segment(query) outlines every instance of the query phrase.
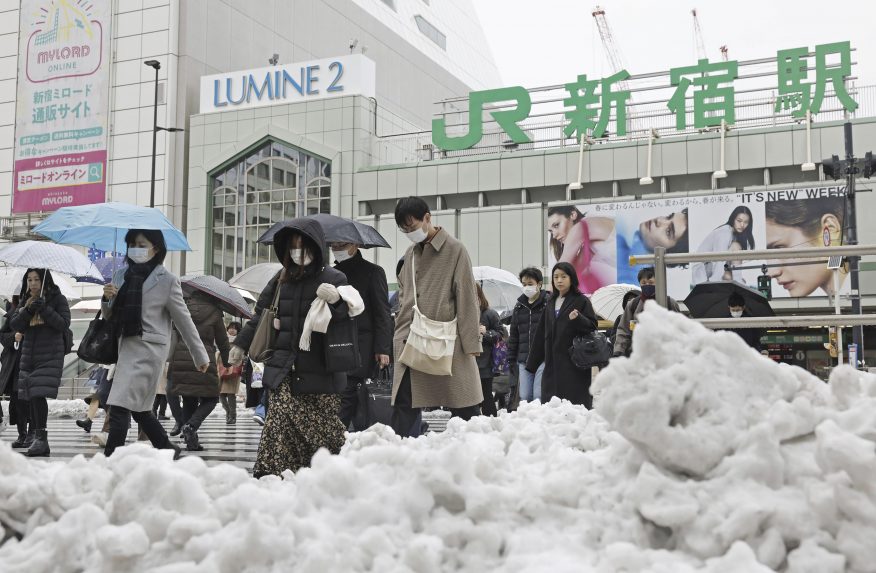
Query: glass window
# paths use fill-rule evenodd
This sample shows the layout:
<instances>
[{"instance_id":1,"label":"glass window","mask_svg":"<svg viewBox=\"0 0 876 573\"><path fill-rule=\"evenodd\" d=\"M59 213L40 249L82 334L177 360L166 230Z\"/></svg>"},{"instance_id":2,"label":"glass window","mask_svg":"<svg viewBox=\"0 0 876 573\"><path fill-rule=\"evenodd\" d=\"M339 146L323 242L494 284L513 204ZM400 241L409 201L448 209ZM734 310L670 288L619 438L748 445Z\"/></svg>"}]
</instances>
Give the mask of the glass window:
<instances>
[{"instance_id":1,"label":"glass window","mask_svg":"<svg viewBox=\"0 0 876 573\"><path fill-rule=\"evenodd\" d=\"M415 15L414 17L417 25L420 31L442 49L446 50L446 35L439 30L432 24L420 15Z\"/></svg>"},{"instance_id":2,"label":"glass window","mask_svg":"<svg viewBox=\"0 0 876 573\"><path fill-rule=\"evenodd\" d=\"M390 8L395 11L396 10L395 1L393 0L381 0L384 4Z\"/></svg>"},{"instance_id":3,"label":"glass window","mask_svg":"<svg viewBox=\"0 0 876 573\"><path fill-rule=\"evenodd\" d=\"M277 259L271 246L258 244L257 240L272 224L282 220L320 212L330 212L331 200L331 163L309 155L280 142L266 142L263 146L238 159L236 163L226 167L219 173L211 174L213 243L212 258L208 265L214 275L225 279L251 265Z\"/></svg>"}]
</instances>

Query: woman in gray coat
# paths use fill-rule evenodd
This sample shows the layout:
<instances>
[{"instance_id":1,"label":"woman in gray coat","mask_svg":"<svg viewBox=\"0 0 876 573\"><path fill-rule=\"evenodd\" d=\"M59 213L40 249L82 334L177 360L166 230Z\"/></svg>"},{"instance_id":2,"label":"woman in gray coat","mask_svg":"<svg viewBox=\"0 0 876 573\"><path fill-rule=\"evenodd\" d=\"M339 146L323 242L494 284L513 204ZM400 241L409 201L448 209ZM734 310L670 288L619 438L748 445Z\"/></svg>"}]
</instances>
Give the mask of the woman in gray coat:
<instances>
[{"instance_id":1,"label":"woman in gray coat","mask_svg":"<svg viewBox=\"0 0 876 573\"><path fill-rule=\"evenodd\" d=\"M180 455L180 448L171 443L164 429L151 411L160 376L169 353L171 337L171 320L186 344L200 372L207 372L210 361L185 304L179 278L167 270L162 264L167 252L161 231L135 229L128 232L125 238L127 246L127 269L116 272L111 283L104 286L103 314L114 323L120 337L119 354L111 391L108 398L110 427L104 454L109 457L116 448L124 445L132 416L155 447L161 449L174 449L174 459Z\"/></svg>"}]
</instances>

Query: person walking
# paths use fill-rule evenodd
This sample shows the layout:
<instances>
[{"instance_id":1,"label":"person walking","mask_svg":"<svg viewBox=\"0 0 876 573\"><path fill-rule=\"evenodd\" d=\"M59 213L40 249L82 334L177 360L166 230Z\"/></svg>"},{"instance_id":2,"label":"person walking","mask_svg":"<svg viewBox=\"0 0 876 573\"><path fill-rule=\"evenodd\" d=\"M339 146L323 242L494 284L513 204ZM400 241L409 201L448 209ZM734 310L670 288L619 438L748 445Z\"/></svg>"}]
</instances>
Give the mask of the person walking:
<instances>
[{"instance_id":1,"label":"person walking","mask_svg":"<svg viewBox=\"0 0 876 573\"><path fill-rule=\"evenodd\" d=\"M23 279L19 299L23 302L10 321L11 329L23 335L18 343L21 350L18 377L18 395L30 404L30 421L33 426L35 436L26 453L30 457L51 455L47 434L48 398L57 398L66 352L66 340L71 321L69 303L54 283L51 273L44 269L28 269Z\"/></svg>"},{"instance_id":2,"label":"person walking","mask_svg":"<svg viewBox=\"0 0 876 573\"><path fill-rule=\"evenodd\" d=\"M220 366L219 370L220 382L220 393L219 397L221 405L226 413L226 424L231 425L236 424L237 402L237 396L240 386L243 369L243 365L233 366L227 365L228 355L222 356L221 352L217 352L216 356ZM241 328L240 322L232 322L227 325L226 332L229 345L233 343Z\"/></svg>"},{"instance_id":3,"label":"person walking","mask_svg":"<svg viewBox=\"0 0 876 573\"><path fill-rule=\"evenodd\" d=\"M431 212L426 202L416 196L400 199L395 208L395 221L400 230L414 244L407 249L399 277L399 312L397 316L393 343L396 363L402 354L410 332L416 306L423 315L434 321L457 321L457 335L452 358L452 376L435 375L415 370L399 362L394 369L392 427L398 436L409 437L422 408L431 407L448 407L452 415L467 420L479 414L484 397L476 357L483 351L479 335L479 309L471 261L463 244L451 236L445 229L433 225Z\"/></svg>"},{"instance_id":4,"label":"person walking","mask_svg":"<svg viewBox=\"0 0 876 573\"><path fill-rule=\"evenodd\" d=\"M153 403L152 408L153 415L159 420L168 420L169 418L166 414L168 406L167 391L167 378L166 365L159 380L159 383Z\"/></svg>"},{"instance_id":5,"label":"person walking","mask_svg":"<svg viewBox=\"0 0 876 573\"><path fill-rule=\"evenodd\" d=\"M761 339L765 334L762 329L754 328L725 329L736 334L750 347L760 353L763 349ZM735 319L752 316L748 311L744 297L738 293L734 292L728 298L728 317Z\"/></svg>"},{"instance_id":6,"label":"person walking","mask_svg":"<svg viewBox=\"0 0 876 573\"><path fill-rule=\"evenodd\" d=\"M324 334L312 333L309 350L301 350L300 341L311 305L319 298L327 304L333 324L349 316L348 306L341 298L338 288L348 284L343 273L326 265L328 256L323 230L317 222L304 217L284 222L285 227L274 236L273 248L284 269L271 280L261 294L255 308L255 317L246 324L236 338L230 356L230 365L241 364L265 312L277 297L277 315L272 325L276 331L272 356L265 362L262 383L269 391L269 406L253 472L254 477L280 474L286 470L296 471L309 465L314 454L322 447L337 455L345 441L345 429L339 418L340 394L346 385L346 374L331 371L326 362Z\"/></svg>"},{"instance_id":7,"label":"person walking","mask_svg":"<svg viewBox=\"0 0 876 573\"><path fill-rule=\"evenodd\" d=\"M548 295L543 289L543 273L535 267L527 267L520 272L519 276L523 289L523 294L519 297L513 310L509 327L508 357L512 370L512 375L518 379L519 398L523 401L532 401L541 398L542 381L545 364L541 363L533 374L526 370L526 363L532 347L536 342L535 333L547 303Z\"/></svg>"},{"instance_id":8,"label":"person walking","mask_svg":"<svg viewBox=\"0 0 876 573\"><path fill-rule=\"evenodd\" d=\"M195 368L185 343L181 338L178 330L174 332L175 345L172 352L169 373L168 392L172 395L181 396L183 408L181 432L188 451L203 451L197 432L203 422L215 408L219 401L220 387L215 357L218 349L222 363L228 363L230 347L222 312L214 298L201 292L195 292L185 299L188 310L202 344L210 358L210 362L206 371Z\"/></svg>"},{"instance_id":9,"label":"person walking","mask_svg":"<svg viewBox=\"0 0 876 573\"><path fill-rule=\"evenodd\" d=\"M632 334L640 314L644 311L647 301L656 299L656 286L655 271L653 267L647 267L639 270L637 277L641 290L640 296L629 301L619 322L615 331L613 357L629 357L632 351ZM667 296L668 309L675 312L680 312L680 308L675 300Z\"/></svg>"},{"instance_id":10,"label":"person walking","mask_svg":"<svg viewBox=\"0 0 876 573\"><path fill-rule=\"evenodd\" d=\"M483 396L483 400L481 404L481 415L494 416L498 415L496 404L492 390L494 376L493 369L493 353L495 343L502 338L502 326L497 312L491 308L483 292L481 285L476 283L476 292L480 311L479 328L479 333L482 343L481 353L476 359L480 377Z\"/></svg>"},{"instance_id":11,"label":"person walking","mask_svg":"<svg viewBox=\"0 0 876 573\"><path fill-rule=\"evenodd\" d=\"M124 445L132 417L148 437L153 446L160 449L174 449L174 459L179 458L180 448L170 442L167 434L151 410L162 370L169 354L172 322L185 342L199 371L206 372L211 363L185 304L179 278L163 266L167 251L162 233L158 231L132 229L126 235L125 242L127 246L126 269L121 269L114 274L112 282L105 286L102 310L104 316L113 321L120 336L118 358L109 397L109 429L104 455L109 456L119 447Z\"/></svg>"},{"instance_id":12,"label":"person walking","mask_svg":"<svg viewBox=\"0 0 876 573\"><path fill-rule=\"evenodd\" d=\"M570 263L560 262L553 267L552 276L553 293L544 310L535 333L535 341L528 356L526 369L533 375L541 363L545 364L542 382L542 403L546 402L555 396L590 409L592 405L592 397L590 393L591 369L580 369L573 364L569 351L575 337L596 330L598 321L589 298L580 292L577 273Z\"/></svg>"},{"instance_id":13,"label":"person walking","mask_svg":"<svg viewBox=\"0 0 876 573\"><path fill-rule=\"evenodd\" d=\"M384 270L379 266L364 259L358 245L347 243L335 243L330 246L334 257L337 262L334 268L344 273L349 283L361 294L365 307L364 312L355 317L358 334L358 341L361 358L361 367L357 370L347 373L347 385L341 396L340 418L346 429L350 426L359 405L358 394L359 387L375 374L375 366L382 369L389 366L392 343L392 327L387 280ZM361 427L354 427L358 432L367 428Z\"/></svg>"},{"instance_id":14,"label":"person walking","mask_svg":"<svg viewBox=\"0 0 876 573\"><path fill-rule=\"evenodd\" d=\"M9 395L9 425L17 425L18 435L17 439L12 444L13 448L23 448L30 447L35 435L33 426L29 424L30 416L28 403L20 398L18 390L18 376L21 353L15 344L19 345L24 335L11 329L11 319L19 309L20 299L19 295L14 295L7 309L6 316L0 331L0 343L4 347L0 356L0 394Z\"/></svg>"}]
</instances>

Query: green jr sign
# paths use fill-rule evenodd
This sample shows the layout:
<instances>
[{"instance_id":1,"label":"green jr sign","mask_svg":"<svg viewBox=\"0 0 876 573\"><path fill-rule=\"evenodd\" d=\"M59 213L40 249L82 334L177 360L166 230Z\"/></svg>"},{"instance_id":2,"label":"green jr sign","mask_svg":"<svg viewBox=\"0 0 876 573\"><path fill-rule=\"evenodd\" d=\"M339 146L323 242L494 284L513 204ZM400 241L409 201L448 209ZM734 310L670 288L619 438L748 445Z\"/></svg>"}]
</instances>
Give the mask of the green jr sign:
<instances>
[{"instance_id":1,"label":"green jr sign","mask_svg":"<svg viewBox=\"0 0 876 573\"><path fill-rule=\"evenodd\" d=\"M792 117L805 117L807 111L816 115L820 110L829 85L847 111L854 111L858 105L846 90L844 79L851 74L851 47L849 41L815 46L815 68L811 76L807 59L809 52L807 47L780 50L777 55L778 95L774 112L789 111ZM738 61L711 62L702 58L696 65L670 69L670 82L676 89L666 105L675 116L676 129L683 130L688 127L687 94L693 86L693 128L700 129L736 123L734 82L738 75ZM617 135L626 135L627 103L631 96L631 90L621 88L630 76L629 71L622 70L606 78L588 79L587 74L578 76L577 81L564 85L569 97L564 99L566 124L564 132L567 137L579 138L588 133L598 139L605 134L611 115L611 107L615 108ZM460 136L448 136L444 117L432 120L432 144L441 149L451 151L469 149L482 140L484 105L512 101L517 105L510 109L486 110L514 144L530 143L531 139L518 123L528 118L532 105L530 94L524 87L512 87L471 92L469 97L468 132Z\"/></svg>"}]
</instances>

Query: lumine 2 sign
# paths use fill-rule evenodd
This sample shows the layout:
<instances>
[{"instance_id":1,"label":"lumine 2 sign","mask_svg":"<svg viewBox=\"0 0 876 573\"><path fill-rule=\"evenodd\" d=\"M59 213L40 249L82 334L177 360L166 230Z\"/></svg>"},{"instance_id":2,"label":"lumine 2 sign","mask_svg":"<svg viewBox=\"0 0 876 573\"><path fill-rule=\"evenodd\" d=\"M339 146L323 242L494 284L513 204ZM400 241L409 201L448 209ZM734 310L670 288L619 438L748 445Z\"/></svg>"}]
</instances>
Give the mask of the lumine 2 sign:
<instances>
[{"instance_id":1,"label":"lumine 2 sign","mask_svg":"<svg viewBox=\"0 0 876 573\"><path fill-rule=\"evenodd\" d=\"M775 112L789 111L792 117L805 117L807 111L816 114L820 112L829 84L845 110L854 111L858 106L846 89L844 79L851 74L851 43L846 41L815 46L814 73L810 77L807 47L780 50L777 54L778 87ZM736 123L734 82L738 75L738 61L711 62L701 58L695 65L670 69L670 83L676 89L666 105L675 114L676 128L681 131L688 127L688 93L693 86L693 128L700 129ZM615 109L617 135L627 135L627 105L632 90L618 89L630 76L628 71L622 70L602 79L588 79L586 74L578 76L577 81L564 85L569 96L562 101L566 105L565 117L568 121L564 129L565 136L578 138L589 132L595 139L604 136L611 117L611 108ZM531 139L518 123L528 118L532 105L530 94L524 87L512 87L471 92L469 96L468 131L465 135L447 136L445 117L432 120L432 137L435 147L450 151L468 149L478 144L483 136L483 114L485 105L503 102L516 102L516 107L509 109L486 110L514 143L530 143Z\"/></svg>"}]
</instances>

